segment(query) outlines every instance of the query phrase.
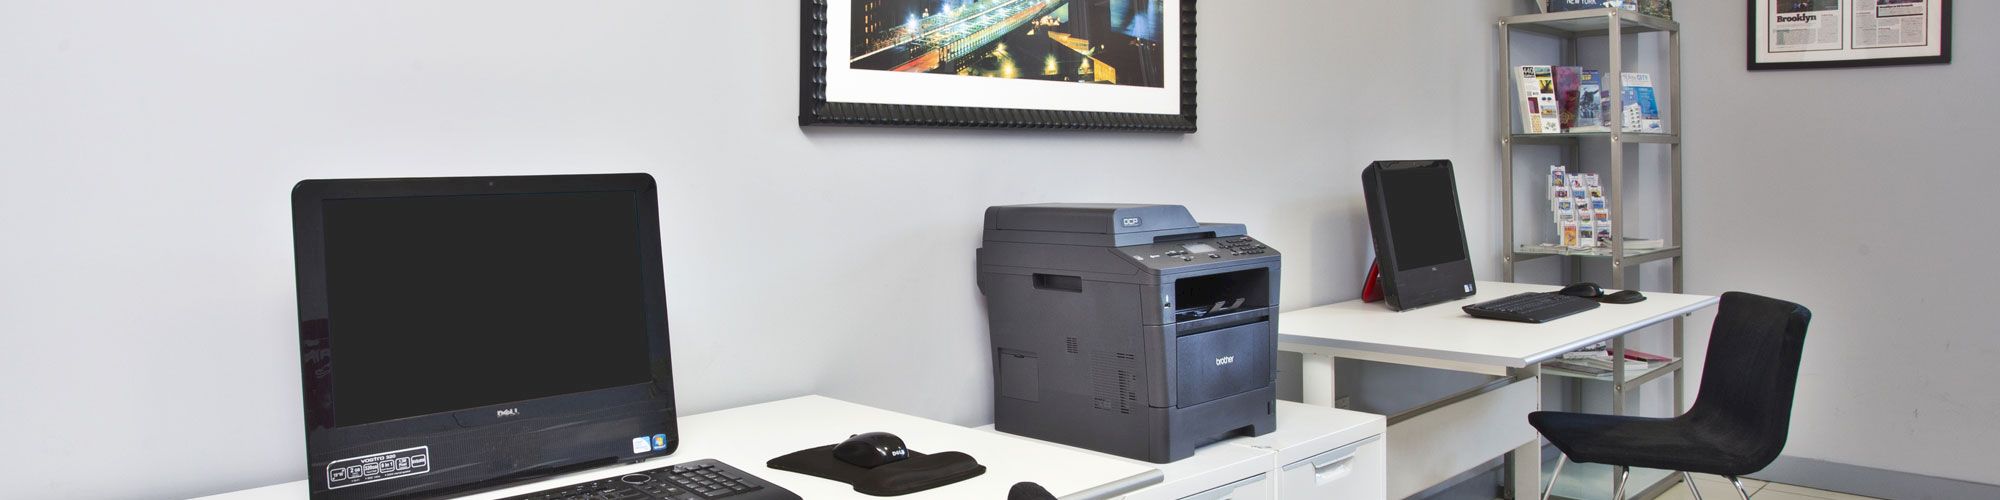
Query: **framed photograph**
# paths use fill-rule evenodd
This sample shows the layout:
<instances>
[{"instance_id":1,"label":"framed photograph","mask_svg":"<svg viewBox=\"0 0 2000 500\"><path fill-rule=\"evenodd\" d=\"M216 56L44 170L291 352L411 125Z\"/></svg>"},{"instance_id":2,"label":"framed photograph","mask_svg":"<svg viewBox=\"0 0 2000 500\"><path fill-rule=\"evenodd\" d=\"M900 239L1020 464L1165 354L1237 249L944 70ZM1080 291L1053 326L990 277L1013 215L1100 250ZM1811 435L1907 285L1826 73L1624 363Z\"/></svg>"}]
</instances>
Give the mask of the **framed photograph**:
<instances>
[{"instance_id":1,"label":"framed photograph","mask_svg":"<svg viewBox=\"0 0 2000 500\"><path fill-rule=\"evenodd\" d=\"M803 0L800 125L852 125L1129 130L1190 133L1196 130L1195 0Z\"/></svg>"},{"instance_id":2,"label":"framed photograph","mask_svg":"<svg viewBox=\"0 0 2000 500\"><path fill-rule=\"evenodd\" d=\"M1749 2L1748 70L1851 67L1916 64L1949 64L1951 56L1951 0L1753 0Z\"/></svg>"}]
</instances>

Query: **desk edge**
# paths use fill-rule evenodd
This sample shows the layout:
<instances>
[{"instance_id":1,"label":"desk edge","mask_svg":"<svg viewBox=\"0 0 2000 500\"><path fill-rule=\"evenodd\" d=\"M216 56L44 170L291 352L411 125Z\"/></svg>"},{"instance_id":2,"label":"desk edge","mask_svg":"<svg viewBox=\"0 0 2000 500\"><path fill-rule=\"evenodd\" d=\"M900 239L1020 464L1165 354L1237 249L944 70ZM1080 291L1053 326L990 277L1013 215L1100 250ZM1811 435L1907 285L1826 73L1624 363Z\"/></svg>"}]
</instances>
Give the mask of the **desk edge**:
<instances>
[{"instance_id":1,"label":"desk edge","mask_svg":"<svg viewBox=\"0 0 2000 500\"><path fill-rule=\"evenodd\" d=\"M1094 500L1105 499L1132 492L1163 482L1165 476L1158 468L1151 468L1140 473L1096 486L1082 491L1061 497L1064 500Z\"/></svg>"},{"instance_id":2,"label":"desk edge","mask_svg":"<svg viewBox=\"0 0 2000 500\"><path fill-rule=\"evenodd\" d=\"M1558 357L1562 354L1595 343L1618 337L1643 328L1717 304L1720 297L1703 295L1702 298L1688 305L1623 325L1617 328L1523 358L1474 354L1459 352L1364 343L1318 337L1279 333L1279 344L1294 344L1360 352L1389 354L1440 360L1450 362L1516 368L1522 368Z\"/></svg>"}]
</instances>

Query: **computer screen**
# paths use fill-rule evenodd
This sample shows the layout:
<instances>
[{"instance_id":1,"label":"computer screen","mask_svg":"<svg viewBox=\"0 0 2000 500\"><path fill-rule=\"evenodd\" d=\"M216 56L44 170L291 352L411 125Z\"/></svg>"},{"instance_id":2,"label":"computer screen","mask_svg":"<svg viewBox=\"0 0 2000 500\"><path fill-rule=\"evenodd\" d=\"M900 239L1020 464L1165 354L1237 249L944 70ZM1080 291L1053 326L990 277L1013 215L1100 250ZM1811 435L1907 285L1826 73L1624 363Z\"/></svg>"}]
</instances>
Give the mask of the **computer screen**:
<instances>
[{"instance_id":1,"label":"computer screen","mask_svg":"<svg viewBox=\"0 0 2000 500\"><path fill-rule=\"evenodd\" d=\"M1385 170L1381 179L1383 199L1390 224L1390 237L1395 243L1394 254L1398 270L1412 270L1465 259L1465 245L1451 170L1447 168L1409 168Z\"/></svg>"},{"instance_id":2,"label":"computer screen","mask_svg":"<svg viewBox=\"0 0 2000 500\"><path fill-rule=\"evenodd\" d=\"M1362 178L1384 297L1392 309L1402 310L1456 299L1476 294L1456 192L1452 163L1448 160L1376 161L1364 170Z\"/></svg>"},{"instance_id":3,"label":"computer screen","mask_svg":"<svg viewBox=\"0 0 2000 500\"><path fill-rule=\"evenodd\" d=\"M312 180L299 182L292 192L302 384L310 497L322 500L444 495L502 486L541 476L670 454L679 446L673 395L656 184L645 174Z\"/></svg>"},{"instance_id":4,"label":"computer screen","mask_svg":"<svg viewBox=\"0 0 2000 500\"><path fill-rule=\"evenodd\" d=\"M328 200L324 205L326 276L332 354L339 364L332 374L336 426L348 426L650 381L636 205L632 191Z\"/></svg>"}]
</instances>

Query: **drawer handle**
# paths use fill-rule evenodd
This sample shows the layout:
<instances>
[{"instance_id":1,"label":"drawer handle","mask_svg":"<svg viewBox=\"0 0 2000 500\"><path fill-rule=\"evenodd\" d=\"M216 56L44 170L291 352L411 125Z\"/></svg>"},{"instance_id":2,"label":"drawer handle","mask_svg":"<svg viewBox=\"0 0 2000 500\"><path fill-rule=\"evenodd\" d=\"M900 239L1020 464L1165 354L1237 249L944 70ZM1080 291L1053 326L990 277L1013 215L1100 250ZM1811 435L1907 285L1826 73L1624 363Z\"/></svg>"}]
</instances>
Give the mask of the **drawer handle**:
<instances>
[{"instance_id":1,"label":"drawer handle","mask_svg":"<svg viewBox=\"0 0 2000 500\"><path fill-rule=\"evenodd\" d=\"M1348 475L1353 472L1353 465L1356 455L1351 454L1323 464L1313 464L1314 474L1316 485L1325 485Z\"/></svg>"}]
</instances>

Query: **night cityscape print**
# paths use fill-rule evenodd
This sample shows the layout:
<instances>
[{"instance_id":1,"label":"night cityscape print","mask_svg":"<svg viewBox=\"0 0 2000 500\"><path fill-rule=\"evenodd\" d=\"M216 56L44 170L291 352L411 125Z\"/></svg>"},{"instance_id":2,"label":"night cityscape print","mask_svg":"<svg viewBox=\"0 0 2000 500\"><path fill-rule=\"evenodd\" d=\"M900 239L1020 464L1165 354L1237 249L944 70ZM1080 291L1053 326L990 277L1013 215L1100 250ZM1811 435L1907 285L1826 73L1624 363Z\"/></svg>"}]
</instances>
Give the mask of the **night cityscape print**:
<instances>
[{"instance_id":1,"label":"night cityscape print","mask_svg":"<svg viewBox=\"0 0 2000 500\"><path fill-rule=\"evenodd\" d=\"M1162 50L1163 0L856 0L852 1L850 68L854 69L1163 88L1166 75Z\"/></svg>"}]
</instances>

